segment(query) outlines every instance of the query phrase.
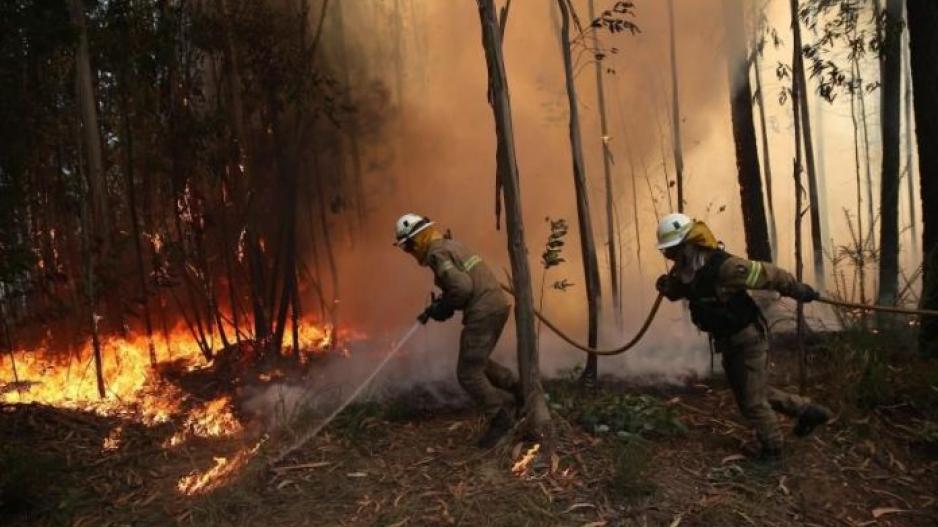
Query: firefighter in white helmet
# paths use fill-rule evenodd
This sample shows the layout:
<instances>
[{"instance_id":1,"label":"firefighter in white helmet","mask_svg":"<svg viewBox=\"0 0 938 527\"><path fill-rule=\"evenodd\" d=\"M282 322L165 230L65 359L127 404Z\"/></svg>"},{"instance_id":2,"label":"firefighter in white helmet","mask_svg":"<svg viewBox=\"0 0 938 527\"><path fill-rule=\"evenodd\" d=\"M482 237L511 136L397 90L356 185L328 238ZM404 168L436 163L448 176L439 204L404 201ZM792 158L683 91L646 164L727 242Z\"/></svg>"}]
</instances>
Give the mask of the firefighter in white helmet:
<instances>
[{"instance_id":1,"label":"firefighter in white helmet","mask_svg":"<svg viewBox=\"0 0 938 527\"><path fill-rule=\"evenodd\" d=\"M461 386L483 409L489 419L489 427L478 442L480 447L490 448L513 427L515 406L520 399L518 380L510 370L490 359L491 355L509 316L510 304L493 273L483 260L460 243L444 236L429 218L411 213L399 217L396 226L396 245L414 257L421 266L429 267L434 273L435 285L443 291L418 318L425 323L431 318L437 321L449 320L457 309L463 311L463 329L461 334L457 367L457 377Z\"/></svg>"},{"instance_id":2,"label":"firefighter in white helmet","mask_svg":"<svg viewBox=\"0 0 938 527\"><path fill-rule=\"evenodd\" d=\"M819 296L813 288L796 280L791 274L768 262L751 261L726 253L706 224L678 212L663 216L658 227L658 249L675 264L672 270L657 280L656 289L671 300L687 299L694 325L713 336L716 351L722 355L722 365L740 410L754 427L761 446L761 458L779 458L783 440L774 411L796 418L795 435L805 436L829 420L831 413L826 407L810 403L807 399L767 386L767 345L765 322L760 310L746 290L751 289L774 290L786 296L810 303Z\"/></svg>"}]
</instances>

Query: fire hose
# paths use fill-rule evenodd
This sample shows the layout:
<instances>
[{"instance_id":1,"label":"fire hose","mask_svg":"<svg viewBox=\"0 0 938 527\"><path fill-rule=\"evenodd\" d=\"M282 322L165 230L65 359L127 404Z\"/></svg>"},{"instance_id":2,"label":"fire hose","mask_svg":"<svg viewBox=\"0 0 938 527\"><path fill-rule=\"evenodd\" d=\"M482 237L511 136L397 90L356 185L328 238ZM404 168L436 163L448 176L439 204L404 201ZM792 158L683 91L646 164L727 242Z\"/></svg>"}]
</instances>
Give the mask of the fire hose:
<instances>
[{"instance_id":1,"label":"fire hose","mask_svg":"<svg viewBox=\"0 0 938 527\"><path fill-rule=\"evenodd\" d=\"M366 379L332 413L317 426L301 436L291 445L268 460L268 466L273 467L312 439L354 400L358 397L389 361L402 347L425 321L418 321L396 344ZM628 342L616 348L610 349L595 349L578 342L537 310L533 310L535 316L553 332L566 342L575 348L590 354L605 356L622 354L631 349L643 338L657 314L664 296L659 293L653 303L652 307L638 331ZM937 310L912 309L888 306L860 304L841 301L820 296L816 301L843 309L853 309L884 312L916 316L938 316ZM513 290L504 284L500 284L505 291L514 296Z\"/></svg>"},{"instance_id":2,"label":"fire hose","mask_svg":"<svg viewBox=\"0 0 938 527\"><path fill-rule=\"evenodd\" d=\"M575 348L590 354L602 356L608 356L622 354L634 347L646 334L660 307L664 295L659 293L643 323L636 334L626 343L616 348L610 349L595 349L578 342L552 322L536 309L533 310L536 317L556 335ZM819 297L815 301L843 309L851 309L882 312L918 316L931 316L938 317L938 310L913 309L889 306L862 304L846 302L825 297ZM503 290L514 296L513 290L504 284L500 284Z\"/></svg>"}]
</instances>

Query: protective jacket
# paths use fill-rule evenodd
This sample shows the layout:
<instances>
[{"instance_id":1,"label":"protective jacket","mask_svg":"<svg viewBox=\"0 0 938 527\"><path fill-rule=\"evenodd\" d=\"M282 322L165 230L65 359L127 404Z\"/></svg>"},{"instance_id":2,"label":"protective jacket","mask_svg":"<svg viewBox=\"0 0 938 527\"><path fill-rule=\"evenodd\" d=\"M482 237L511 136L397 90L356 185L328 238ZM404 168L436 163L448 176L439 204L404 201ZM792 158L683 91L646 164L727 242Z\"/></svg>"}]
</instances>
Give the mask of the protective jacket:
<instances>
[{"instance_id":1,"label":"protective jacket","mask_svg":"<svg viewBox=\"0 0 938 527\"><path fill-rule=\"evenodd\" d=\"M460 243L451 239L441 238L430 241L424 264L432 269L435 279L435 285L442 290L442 301L454 310L464 311L463 324L495 314L506 312L510 305L506 297L492 271L479 256L471 252Z\"/></svg>"},{"instance_id":2,"label":"protective jacket","mask_svg":"<svg viewBox=\"0 0 938 527\"><path fill-rule=\"evenodd\" d=\"M774 290L785 296L792 296L795 292L798 282L791 274L768 262L750 261L730 254L720 249L708 251L705 264L694 273L689 283L685 283L678 278L681 273L676 265L673 271L669 294L672 298L685 298L689 300L692 320L698 328L718 338L725 338L735 334L761 319L760 309L745 290L750 289L763 289Z\"/></svg>"}]
</instances>

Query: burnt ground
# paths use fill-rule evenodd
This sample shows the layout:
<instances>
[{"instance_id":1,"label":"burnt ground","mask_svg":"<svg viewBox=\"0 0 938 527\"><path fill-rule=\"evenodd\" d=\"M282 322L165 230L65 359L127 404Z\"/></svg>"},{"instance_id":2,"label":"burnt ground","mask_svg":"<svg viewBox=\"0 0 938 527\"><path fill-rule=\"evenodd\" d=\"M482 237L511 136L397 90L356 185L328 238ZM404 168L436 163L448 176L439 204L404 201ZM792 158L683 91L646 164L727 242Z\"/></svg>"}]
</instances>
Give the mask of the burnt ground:
<instances>
[{"instance_id":1,"label":"burnt ground","mask_svg":"<svg viewBox=\"0 0 938 527\"><path fill-rule=\"evenodd\" d=\"M269 471L261 459L289 443L288 431L266 441L255 458L216 489L199 496L180 496L176 482L191 471L212 468L215 457L227 457L254 443L254 439L195 440L170 449L161 445L175 431L172 423L148 428L129 420L33 405L0 406L0 525L118 526L123 525L383 525L387 526L442 525L700 526L831 525L934 526L938 520L938 367L886 346L874 353L838 339L817 344L812 351L810 396L829 403L837 412L836 420L809 439L789 438L785 459L777 464L761 464L740 454L754 444L752 434L740 421L733 401L721 378L690 380L682 386L655 387L607 380L598 392L578 392L569 382L555 381L548 386L555 412L554 456L541 456L524 475L512 474L511 467L532 444L511 443L487 453L472 446L483 425L470 408L427 408L416 395L385 403L353 406L304 447ZM796 377L790 354L775 351L774 384L789 385ZM117 425L123 429L120 445L110 451L102 446Z\"/></svg>"}]
</instances>

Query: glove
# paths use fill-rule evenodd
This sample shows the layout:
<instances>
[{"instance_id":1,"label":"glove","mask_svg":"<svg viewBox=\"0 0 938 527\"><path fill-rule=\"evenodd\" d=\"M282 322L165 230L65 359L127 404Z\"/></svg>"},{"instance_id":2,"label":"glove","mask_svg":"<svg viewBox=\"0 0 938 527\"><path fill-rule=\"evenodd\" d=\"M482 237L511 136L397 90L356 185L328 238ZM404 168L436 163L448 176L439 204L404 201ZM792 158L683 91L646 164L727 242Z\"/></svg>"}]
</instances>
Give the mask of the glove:
<instances>
[{"instance_id":1,"label":"glove","mask_svg":"<svg viewBox=\"0 0 938 527\"><path fill-rule=\"evenodd\" d=\"M426 324L431 319L442 322L447 320L454 315L454 309L440 299L434 299L431 303L418 318L421 323Z\"/></svg>"},{"instance_id":2,"label":"glove","mask_svg":"<svg viewBox=\"0 0 938 527\"><path fill-rule=\"evenodd\" d=\"M680 289L674 277L668 274L662 274L657 280L655 286L658 292L670 300L673 301L677 300L681 298Z\"/></svg>"},{"instance_id":3,"label":"glove","mask_svg":"<svg viewBox=\"0 0 938 527\"><path fill-rule=\"evenodd\" d=\"M793 288L790 296L795 299L805 303L809 303L819 298L820 296L818 292L810 286L804 283L797 283Z\"/></svg>"}]
</instances>

